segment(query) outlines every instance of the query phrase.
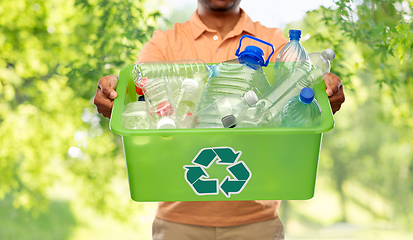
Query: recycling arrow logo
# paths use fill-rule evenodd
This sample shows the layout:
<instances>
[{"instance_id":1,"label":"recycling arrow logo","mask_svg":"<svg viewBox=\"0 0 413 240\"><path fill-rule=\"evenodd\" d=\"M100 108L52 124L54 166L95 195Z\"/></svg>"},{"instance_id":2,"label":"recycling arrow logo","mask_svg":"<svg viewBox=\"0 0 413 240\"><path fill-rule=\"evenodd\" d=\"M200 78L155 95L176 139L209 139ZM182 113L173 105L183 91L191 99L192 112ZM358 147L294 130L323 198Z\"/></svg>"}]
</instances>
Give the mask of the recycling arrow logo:
<instances>
[{"instance_id":1,"label":"recycling arrow logo","mask_svg":"<svg viewBox=\"0 0 413 240\"><path fill-rule=\"evenodd\" d=\"M197 195L215 195L219 194L219 189L228 199L233 194L239 194L244 189L251 177L251 172L244 161L238 161L242 153L241 151L236 152L233 148L227 147L217 147L215 148L205 148L200 150L197 155L193 158L192 163L195 165L186 165L182 168L186 170L184 175L185 179ZM209 179L209 176L206 170L214 163L221 165L226 165L227 172L230 173L221 182L216 178Z\"/></svg>"}]
</instances>

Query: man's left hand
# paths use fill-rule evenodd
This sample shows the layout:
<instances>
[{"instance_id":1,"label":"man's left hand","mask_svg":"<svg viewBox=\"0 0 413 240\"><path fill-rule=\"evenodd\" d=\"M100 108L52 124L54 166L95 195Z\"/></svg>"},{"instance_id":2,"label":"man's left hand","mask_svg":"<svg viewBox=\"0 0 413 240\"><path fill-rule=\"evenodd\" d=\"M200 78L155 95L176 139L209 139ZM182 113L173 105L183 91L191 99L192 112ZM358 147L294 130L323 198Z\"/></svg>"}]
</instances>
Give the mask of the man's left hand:
<instances>
[{"instance_id":1,"label":"man's left hand","mask_svg":"<svg viewBox=\"0 0 413 240\"><path fill-rule=\"evenodd\" d=\"M334 114L340 109L342 104L345 100L345 97L341 80L339 77L332 73L327 73L323 75L323 79L326 87L326 92L329 98L330 103L333 114Z\"/></svg>"}]
</instances>

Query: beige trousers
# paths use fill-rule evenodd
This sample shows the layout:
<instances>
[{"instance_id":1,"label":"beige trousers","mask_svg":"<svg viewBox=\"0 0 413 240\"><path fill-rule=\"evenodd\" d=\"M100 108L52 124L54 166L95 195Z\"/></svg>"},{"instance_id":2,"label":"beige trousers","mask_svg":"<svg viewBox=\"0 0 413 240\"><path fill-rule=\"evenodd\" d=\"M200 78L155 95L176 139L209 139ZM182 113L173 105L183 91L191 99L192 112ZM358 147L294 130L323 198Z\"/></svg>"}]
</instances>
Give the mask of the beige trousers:
<instances>
[{"instance_id":1,"label":"beige trousers","mask_svg":"<svg viewBox=\"0 0 413 240\"><path fill-rule=\"evenodd\" d=\"M282 223L278 217L277 218L260 222L238 226L226 227L209 227L176 223L156 218L153 223L152 234L154 240L280 240L284 239L284 231Z\"/></svg>"}]
</instances>

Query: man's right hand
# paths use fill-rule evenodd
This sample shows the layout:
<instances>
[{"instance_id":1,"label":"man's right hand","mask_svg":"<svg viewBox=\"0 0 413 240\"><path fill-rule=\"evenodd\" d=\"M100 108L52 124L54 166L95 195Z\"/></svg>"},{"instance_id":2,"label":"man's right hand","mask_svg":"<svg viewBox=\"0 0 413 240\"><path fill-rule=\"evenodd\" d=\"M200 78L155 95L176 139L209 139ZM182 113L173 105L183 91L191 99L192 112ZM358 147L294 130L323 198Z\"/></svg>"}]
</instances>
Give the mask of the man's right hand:
<instances>
[{"instance_id":1,"label":"man's right hand","mask_svg":"<svg viewBox=\"0 0 413 240\"><path fill-rule=\"evenodd\" d=\"M118 79L116 76L112 75L108 75L101 78L98 82L96 94L94 98L94 103L96 106L99 113L101 114L105 117L110 118L113 105L113 101L117 96L117 94L115 90L117 85Z\"/></svg>"}]
</instances>

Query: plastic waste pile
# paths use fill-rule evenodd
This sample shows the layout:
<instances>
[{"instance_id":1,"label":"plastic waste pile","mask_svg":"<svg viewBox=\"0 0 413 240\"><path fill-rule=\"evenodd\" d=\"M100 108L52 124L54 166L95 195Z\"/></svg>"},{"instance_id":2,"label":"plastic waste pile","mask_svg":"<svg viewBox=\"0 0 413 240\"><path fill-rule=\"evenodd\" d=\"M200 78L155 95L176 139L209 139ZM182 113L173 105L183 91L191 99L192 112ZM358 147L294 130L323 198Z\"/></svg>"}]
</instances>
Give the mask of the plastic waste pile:
<instances>
[{"instance_id":1,"label":"plastic waste pile","mask_svg":"<svg viewBox=\"0 0 413 240\"><path fill-rule=\"evenodd\" d=\"M144 99L144 101L131 102L126 105L122 118L122 124L125 128L134 129L164 129L187 128L242 128L265 127L314 127L321 124L321 110L315 97L313 86L323 80L321 76L330 71L330 63L336 57L333 50L327 49L320 53L316 52L308 54L299 41L301 34L301 30L289 30L290 41L280 51L274 64L273 85L270 84L262 68L267 67L270 59L274 52L274 47L269 43L247 35L242 36L234 59L216 64L207 64L200 60L191 60L168 62L146 62L135 64L133 71L133 78L136 89L137 99ZM259 47L252 45L246 46L241 52L241 42L247 38L254 41L270 50L266 59L264 51Z\"/></svg>"}]
</instances>

